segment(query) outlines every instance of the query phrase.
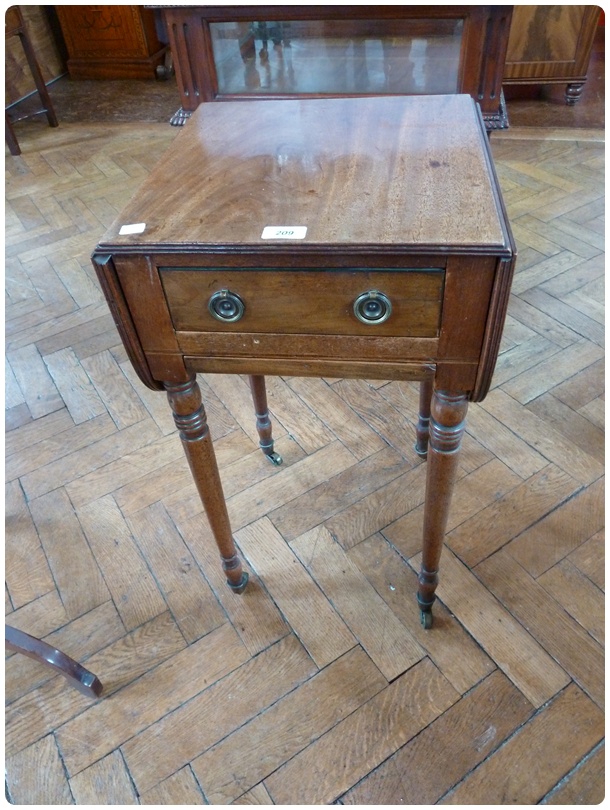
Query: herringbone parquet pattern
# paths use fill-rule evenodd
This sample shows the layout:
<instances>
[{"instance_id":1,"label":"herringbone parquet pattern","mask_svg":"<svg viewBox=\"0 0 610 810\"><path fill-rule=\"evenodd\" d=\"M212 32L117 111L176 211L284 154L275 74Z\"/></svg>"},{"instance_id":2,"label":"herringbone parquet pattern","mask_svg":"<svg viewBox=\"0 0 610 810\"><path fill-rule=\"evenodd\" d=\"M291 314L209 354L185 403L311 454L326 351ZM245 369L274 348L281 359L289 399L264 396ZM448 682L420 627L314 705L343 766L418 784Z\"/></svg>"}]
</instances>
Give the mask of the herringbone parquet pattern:
<instances>
[{"instance_id":1,"label":"herringbone parquet pattern","mask_svg":"<svg viewBox=\"0 0 610 810\"><path fill-rule=\"evenodd\" d=\"M246 595L234 596L223 584L215 551L164 397L144 389L133 376L89 264L89 255L103 231L177 133L165 124L70 124L55 130L33 124L18 132L24 155L6 161L7 388L6 607L9 623L50 641L97 673L105 685L104 697L93 703L29 659L13 655L6 665L8 792L16 804L536 804L594 804L603 798L603 315L604 225L603 144L580 133L517 130L492 135L492 146L520 254L500 359L489 398L471 408L445 554L434 629L422 631L414 598L425 468L411 447L418 392L412 385L338 380L268 379L269 398L282 468L271 467L257 449L249 392L242 378L206 376L201 380L236 537L253 577Z\"/></svg>"}]
</instances>

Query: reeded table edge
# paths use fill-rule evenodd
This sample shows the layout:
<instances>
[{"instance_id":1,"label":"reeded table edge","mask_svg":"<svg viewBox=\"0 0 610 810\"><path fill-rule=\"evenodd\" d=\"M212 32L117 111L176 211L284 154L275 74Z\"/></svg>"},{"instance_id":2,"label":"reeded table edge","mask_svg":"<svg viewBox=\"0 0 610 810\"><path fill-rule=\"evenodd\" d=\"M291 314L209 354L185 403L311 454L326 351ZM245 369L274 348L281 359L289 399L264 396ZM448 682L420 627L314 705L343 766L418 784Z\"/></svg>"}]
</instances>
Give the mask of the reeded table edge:
<instances>
[{"instance_id":1,"label":"reeded table edge","mask_svg":"<svg viewBox=\"0 0 610 810\"><path fill-rule=\"evenodd\" d=\"M129 255L134 253L159 254L190 254L194 253L239 255L244 253L265 255L271 252L278 255L313 254L326 253L330 256L334 254L374 254L425 255L436 254L485 255L496 256L500 258L510 257L515 253L510 243L459 245L452 244L445 246L435 243L414 245L402 243L390 243L382 245L378 243L310 243L306 245L299 243L278 243L270 241L263 245L256 243L229 244L225 243L145 243L136 241L127 244L108 241L101 241L96 248L93 254L108 253L115 255Z\"/></svg>"}]
</instances>

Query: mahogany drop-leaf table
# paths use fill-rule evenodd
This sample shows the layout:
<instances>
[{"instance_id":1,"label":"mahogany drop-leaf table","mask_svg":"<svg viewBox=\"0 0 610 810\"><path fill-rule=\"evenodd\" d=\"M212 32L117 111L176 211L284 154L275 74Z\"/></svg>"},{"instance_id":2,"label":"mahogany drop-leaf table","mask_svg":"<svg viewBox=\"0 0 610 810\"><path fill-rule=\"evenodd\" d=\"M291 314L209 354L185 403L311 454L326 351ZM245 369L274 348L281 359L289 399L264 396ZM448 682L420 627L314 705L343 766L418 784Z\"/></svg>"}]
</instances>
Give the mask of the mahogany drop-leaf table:
<instances>
[{"instance_id":1,"label":"mahogany drop-leaf table","mask_svg":"<svg viewBox=\"0 0 610 810\"><path fill-rule=\"evenodd\" d=\"M95 249L93 262L131 361L145 386L166 391L193 475L217 543L230 587L241 593L248 583L234 542L196 373L249 374L262 449L276 464L281 461L274 451L264 385L264 375L281 375L421 381L416 451L428 459L422 561L417 597L424 626L431 627L439 564L468 403L486 396L497 357L507 306L515 254L480 111L469 95L432 96L261 100L200 105L143 185Z\"/></svg>"}]
</instances>

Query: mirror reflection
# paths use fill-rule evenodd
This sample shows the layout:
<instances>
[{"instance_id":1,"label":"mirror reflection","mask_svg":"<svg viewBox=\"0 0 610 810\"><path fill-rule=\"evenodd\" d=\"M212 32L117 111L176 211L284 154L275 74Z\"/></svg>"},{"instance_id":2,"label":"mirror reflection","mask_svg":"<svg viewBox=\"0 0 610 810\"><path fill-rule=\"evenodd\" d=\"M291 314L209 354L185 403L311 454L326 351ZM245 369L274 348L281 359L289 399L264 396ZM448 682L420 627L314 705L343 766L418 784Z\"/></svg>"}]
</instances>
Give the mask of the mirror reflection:
<instances>
[{"instance_id":1,"label":"mirror reflection","mask_svg":"<svg viewBox=\"0 0 610 810\"><path fill-rule=\"evenodd\" d=\"M219 94L443 94L456 92L464 20L449 19L444 21L435 20L356 20L237 22L210 23Z\"/></svg>"}]
</instances>

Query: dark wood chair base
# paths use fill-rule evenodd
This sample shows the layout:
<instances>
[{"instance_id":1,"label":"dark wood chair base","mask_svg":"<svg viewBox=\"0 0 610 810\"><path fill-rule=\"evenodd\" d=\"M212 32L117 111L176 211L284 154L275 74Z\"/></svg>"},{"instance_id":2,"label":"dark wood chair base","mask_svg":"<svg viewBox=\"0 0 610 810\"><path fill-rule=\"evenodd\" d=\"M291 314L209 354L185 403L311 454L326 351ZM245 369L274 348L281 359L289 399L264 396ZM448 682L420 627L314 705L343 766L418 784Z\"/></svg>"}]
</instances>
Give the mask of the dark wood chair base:
<instances>
[{"instance_id":1,"label":"dark wood chair base","mask_svg":"<svg viewBox=\"0 0 610 810\"><path fill-rule=\"evenodd\" d=\"M64 653L41 640L13 627L5 626L5 649L25 655L54 670L63 676L76 689L88 697L92 698L99 697L103 689L103 685L96 675L85 668Z\"/></svg>"},{"instance_id":2,"label":"dark wood chair base","mask_svg":"<svg viewBox=\"0 0 610 810\"><path fill-rule=\"evenodd\" d=\"M43 106L38 111L12 119L5 110L5 139L11 155L16 156L22 154L12 124L16 121L43 114L47 117L50 127L58 127L58 121L29 36L19 6L11 6L6 10L5 33L5 41L16 36L21 43L39 96Z\"/></svg>"}]
</instances>

